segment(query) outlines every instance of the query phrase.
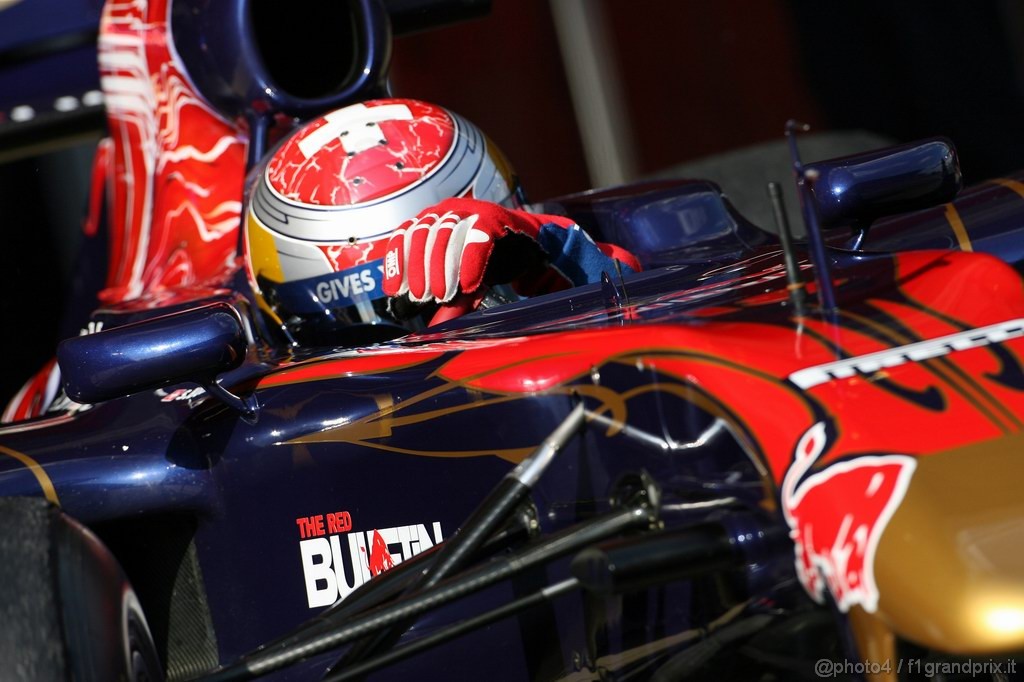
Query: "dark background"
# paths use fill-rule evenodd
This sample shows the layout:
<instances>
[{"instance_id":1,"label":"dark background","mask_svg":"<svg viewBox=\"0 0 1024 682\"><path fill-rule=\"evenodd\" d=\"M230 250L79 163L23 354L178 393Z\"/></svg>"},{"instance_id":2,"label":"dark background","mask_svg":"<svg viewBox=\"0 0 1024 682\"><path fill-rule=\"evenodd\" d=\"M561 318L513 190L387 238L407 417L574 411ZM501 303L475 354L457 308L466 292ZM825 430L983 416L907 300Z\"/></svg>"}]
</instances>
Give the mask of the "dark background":
<instances>
[{"instance_id":1,"label":"dark background","mask_svg":"<svg viewBox=\"0 0 1024 682\"><path fill-rule=\"evenodd\" d=\"M795 116L822 130L864 130L902 141L943 134L956 142L966 180L972 183L1024 167L1024 107L1022 103L1022 9L1014 0L977 0L970 2L860 0L848 3L723 0L589 0L602 11L609 33L607 52L619 75L626 123L620 133L636 153L636 178L725 151L781 138L784 121ZM509 156L534 201L591 187L548 0L494 0L490 17L396 40L392 73L393 94L432 100L465 115L486 131ZM87 168L98 131L65 150L0 156L0 248L2 351L6 367L0 375L0 403L52 355L59 330L87 188Z\"/></svg>"}]
</instances>

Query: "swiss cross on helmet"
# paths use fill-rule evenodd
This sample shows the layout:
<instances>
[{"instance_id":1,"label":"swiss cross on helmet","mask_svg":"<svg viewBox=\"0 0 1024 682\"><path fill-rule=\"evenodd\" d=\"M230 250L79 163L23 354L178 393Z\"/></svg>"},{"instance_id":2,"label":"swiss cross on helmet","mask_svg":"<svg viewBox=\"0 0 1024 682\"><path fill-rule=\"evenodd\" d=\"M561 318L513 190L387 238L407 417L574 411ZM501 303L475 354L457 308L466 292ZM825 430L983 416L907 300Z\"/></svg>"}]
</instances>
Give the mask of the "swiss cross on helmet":
<instances>
[{"instance_id":1,"label":"swiss cross on helmet","mask_svg":"<svg viewBox=\"0 0 1024 682\"><path fill-rule=\"evenodd\" d=\"M426 208L448 197L468 196L513 206L516 193L512 173L502 155L473 124L441 107L416 100L384 99L352 105L332 112L299 128L281 143L256 170L249 196L246 236L246 263L262 309L304 340L359 343L391 338L407 330L388 316L382 285L387 241L394 229Z\"/></svg>"}]
</instances>

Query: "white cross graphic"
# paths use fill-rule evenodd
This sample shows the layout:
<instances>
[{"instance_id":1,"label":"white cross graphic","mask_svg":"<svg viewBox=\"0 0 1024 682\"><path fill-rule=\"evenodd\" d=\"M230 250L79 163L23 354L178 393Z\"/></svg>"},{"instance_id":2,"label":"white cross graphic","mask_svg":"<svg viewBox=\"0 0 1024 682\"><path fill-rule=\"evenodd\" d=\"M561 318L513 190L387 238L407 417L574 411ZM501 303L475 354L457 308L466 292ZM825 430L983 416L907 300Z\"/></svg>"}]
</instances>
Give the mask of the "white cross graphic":
<instances>
[{"instance_id":1,"label":"white cross graphic","mask_svg":"<svg viewBox=\"0 0 1024 682\"><path fill-rule=\"evenodd\" d=\"M343 136L345 151L352 155L377 145L384 137L379 125L380 122L395 120L411 120L413 116L409 108L403 104L393 104L373 107L357 104L330 113L325 116L325 123L298 143L298 147L307 160L332 141Z\"/></svg>"}]
</instances>

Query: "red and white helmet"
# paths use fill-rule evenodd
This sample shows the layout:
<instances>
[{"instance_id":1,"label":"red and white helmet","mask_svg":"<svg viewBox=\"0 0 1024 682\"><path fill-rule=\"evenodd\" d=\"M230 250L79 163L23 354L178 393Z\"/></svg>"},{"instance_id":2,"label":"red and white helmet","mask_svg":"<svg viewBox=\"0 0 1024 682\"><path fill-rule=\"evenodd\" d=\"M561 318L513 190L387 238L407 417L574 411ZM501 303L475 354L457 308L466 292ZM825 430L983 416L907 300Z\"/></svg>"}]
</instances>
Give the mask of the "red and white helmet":
<instances>
[{"instance_id":1,"label":"red and white helmet","mask_svg":"<svg viewBox=\"0 0 1024 682\"><path fill-rule=\"evenodd\" d=\"M347 330L353 343L395 336L382 287L385 250L391 231L426 208L448 197L467 196L517 206L517 187L507 161L479 129L461 117L438 106L415 100L383 99L343 107L302 126L282 142L257 169L249 192L246 237L247 268L262 307L303 338L336 342L338 333Z\"/></svg>"}]
</instances>

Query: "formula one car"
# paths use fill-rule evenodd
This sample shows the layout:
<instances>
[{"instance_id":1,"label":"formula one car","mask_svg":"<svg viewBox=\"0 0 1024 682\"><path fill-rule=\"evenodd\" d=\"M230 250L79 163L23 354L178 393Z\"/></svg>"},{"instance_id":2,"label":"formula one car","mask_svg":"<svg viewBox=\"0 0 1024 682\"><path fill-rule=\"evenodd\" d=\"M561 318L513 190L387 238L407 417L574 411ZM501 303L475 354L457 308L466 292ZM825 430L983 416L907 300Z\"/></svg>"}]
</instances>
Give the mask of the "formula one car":
<instances>
[{"instance_id":1,"label":"formula one car","mask_svg":"<svg viewBox=\"0 0 1024 682\"><path fill-rule=\"evenodd\" d=\"M86 251L109 261L100 302L79 337L61 344L58 373L47 367L12 402L0 431L0 605L7 616L0 640L6 670L23 679L529 679L909 679L939 671L1007 679L1024 644L1024 569L1020 557L1019 453L1024 405L1024 289L1021 278L1024 177L1008 177L963 190L954 146L942 138L804 165L797 151L798 124L788 126L808 241L795 243L775 185L776 229L770 233L739 216L716 185L701 180L658 181L550 199L536 208L570 216L596 239L621 245L640 259L642 273L607 272L600 283L493 306L376 344L299 344L261 307L239 250L244 174L263 157L273 129L380 93L387 66L387 15L371 0L348 3L352 62L326 97L298 97L274 80L245 2L112 2L104 10L99 55L113 139L101 146Z\"/></svg>"}]
</instances>

